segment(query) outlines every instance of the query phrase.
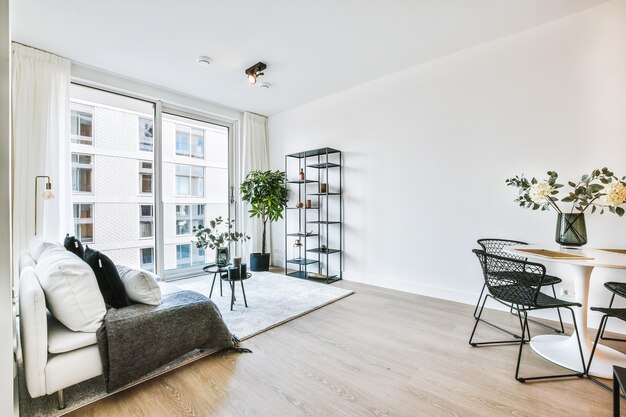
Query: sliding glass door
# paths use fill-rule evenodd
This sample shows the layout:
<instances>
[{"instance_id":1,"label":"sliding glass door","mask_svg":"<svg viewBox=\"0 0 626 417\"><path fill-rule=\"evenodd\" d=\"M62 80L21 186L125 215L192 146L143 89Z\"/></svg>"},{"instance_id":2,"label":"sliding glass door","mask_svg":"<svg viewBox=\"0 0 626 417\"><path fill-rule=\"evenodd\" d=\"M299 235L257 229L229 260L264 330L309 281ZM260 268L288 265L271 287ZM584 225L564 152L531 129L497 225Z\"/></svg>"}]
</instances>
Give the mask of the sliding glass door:
<instances>
[{"instance_id":1,"label":"sliding glass door","mask_svg":"<svg viewBox=\"0 0 626 417\"><path fill-rule=\"evenodd\" d=\"M168 110L158 118L155 103L73 84L71 88L71 158L74 224L73 234L91 247L107 254L117 264L163 272L166 278L178 278L198 273L205 264L213 262L213 252L196 248L193 242L193 228L218 216L228 219L229 159L230 128L228 124L213 123L205 117Z\"/></svg>"}]
</instances>

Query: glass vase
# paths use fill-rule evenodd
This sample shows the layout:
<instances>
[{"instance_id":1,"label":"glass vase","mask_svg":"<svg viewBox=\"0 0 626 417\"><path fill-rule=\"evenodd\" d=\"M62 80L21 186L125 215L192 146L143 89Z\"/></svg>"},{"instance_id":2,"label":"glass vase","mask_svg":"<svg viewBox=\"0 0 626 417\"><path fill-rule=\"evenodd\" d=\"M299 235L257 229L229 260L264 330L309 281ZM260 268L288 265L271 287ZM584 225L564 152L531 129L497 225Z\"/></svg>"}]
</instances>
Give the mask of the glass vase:
<instances>
[{"instance_id":1,"label":"glass vase","mask_svg":"<svg viewBox=\"0 0 626 417\"><path fill-rule=\"evenodd\" d=\"M579 248L587 243L587 235L584 214L580 213L558 213L555 241L564 247L568 247Z\"/></svg>"},{"instance_id":2,"label":"glass vase","mask_svg":"<svg viewBox=\"0 0 626 417\"><path fill-rule=\"evenodd\" d=\"M219 247L215 249L215 264L219 267L223 267L229 264L229 254L228 247Z\"/></svg>"}]
</instances>

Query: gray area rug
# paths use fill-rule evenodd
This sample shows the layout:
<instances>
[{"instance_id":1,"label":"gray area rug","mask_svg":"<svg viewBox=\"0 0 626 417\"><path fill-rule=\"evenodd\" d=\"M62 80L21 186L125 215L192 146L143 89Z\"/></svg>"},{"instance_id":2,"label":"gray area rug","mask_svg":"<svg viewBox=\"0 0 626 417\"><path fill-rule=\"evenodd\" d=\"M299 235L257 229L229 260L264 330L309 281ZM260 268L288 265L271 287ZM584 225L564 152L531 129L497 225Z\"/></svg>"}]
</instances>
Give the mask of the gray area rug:
<instances>
[{"instance_id":1,"label":"gray area rug","mask_svg":"<svg viewBox=\"0 0 626 417\"><path fill-rule=\"evenodd\" d=\"M230 311L230 287L227 282L223 282L223 294L221 297L217 278L211 299L218 307L230 331L241 340L246 339L350 295L351 291L319 283L308 281L268 272L254 272L252 278L244 281L245 290L248 308L245 308L240 284L236 285L235 294L236 300L232 311ZM110 395L106 393L103 378L97 377L65 389L66 409L57 411L56 395L50 395L33 399L29 396L25 386L21 358L19 359L20 398L20 415L27 417L41 417L60 416ZM195 291L209 296L213 274L163 284L164 292L174 291L176 288ZM127 388L214 353L194 351L156 370Z\"/></svg>"}]
</instances>

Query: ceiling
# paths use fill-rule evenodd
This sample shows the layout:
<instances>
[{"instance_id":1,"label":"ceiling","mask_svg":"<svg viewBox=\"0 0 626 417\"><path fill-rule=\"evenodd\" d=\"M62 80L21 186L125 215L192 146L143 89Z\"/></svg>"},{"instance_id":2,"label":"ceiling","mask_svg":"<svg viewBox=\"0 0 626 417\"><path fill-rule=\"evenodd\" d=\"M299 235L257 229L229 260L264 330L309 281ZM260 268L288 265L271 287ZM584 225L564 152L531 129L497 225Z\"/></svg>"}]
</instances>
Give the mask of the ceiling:
<instances>
[{"instance_id":1,"label":"ceiling","mask_svg":"<svg viewBox=\"0 0 626 417\"><path fill-rule=\"evenodd\" d=\"M606 0L320 0L313 1L287 0L254 1L250 0L185 0L181 1L145 0L22 0L12 2L12 24L13 40L55 53L84 64L235 108L270 115L387 74L481 43L514 33L600 4ZM263 81L273 84L270 89L256 88L247 83L243 70L261 60L268 65ZM196 57L200 55L208 55L215 61L207 69L197 65Z\"/></svg>"}]
</instances>

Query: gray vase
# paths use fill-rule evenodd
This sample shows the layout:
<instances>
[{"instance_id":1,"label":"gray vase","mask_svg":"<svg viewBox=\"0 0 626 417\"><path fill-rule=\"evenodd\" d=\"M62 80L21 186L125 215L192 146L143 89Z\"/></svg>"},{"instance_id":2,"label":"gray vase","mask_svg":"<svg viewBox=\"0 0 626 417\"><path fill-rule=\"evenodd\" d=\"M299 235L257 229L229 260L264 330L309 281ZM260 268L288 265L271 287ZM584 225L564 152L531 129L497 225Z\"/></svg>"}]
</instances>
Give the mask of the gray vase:
<instances>
[{"instance_id":1,"label":"gray vase","mask_svg":"<svg viewBox=\"0 0 626 417\"><path fill-rule=\"evenodd\" d=\"M219 247L215 249L215 264L219 267L223 267L229 264L229 254L228 247Z\"/></svg>"},{"instance_id":2,"label":"gray vase","mask_svg":"<svg viewBox=\"0 0 626 417\"><path fill-rule=\"evenodd\" d=\"M556 242L565 247L579 247L585 245L587 242L587 235L584 214L580 213L558 213L557 224L555 238Z\"/></svg>"}]
</instances>

